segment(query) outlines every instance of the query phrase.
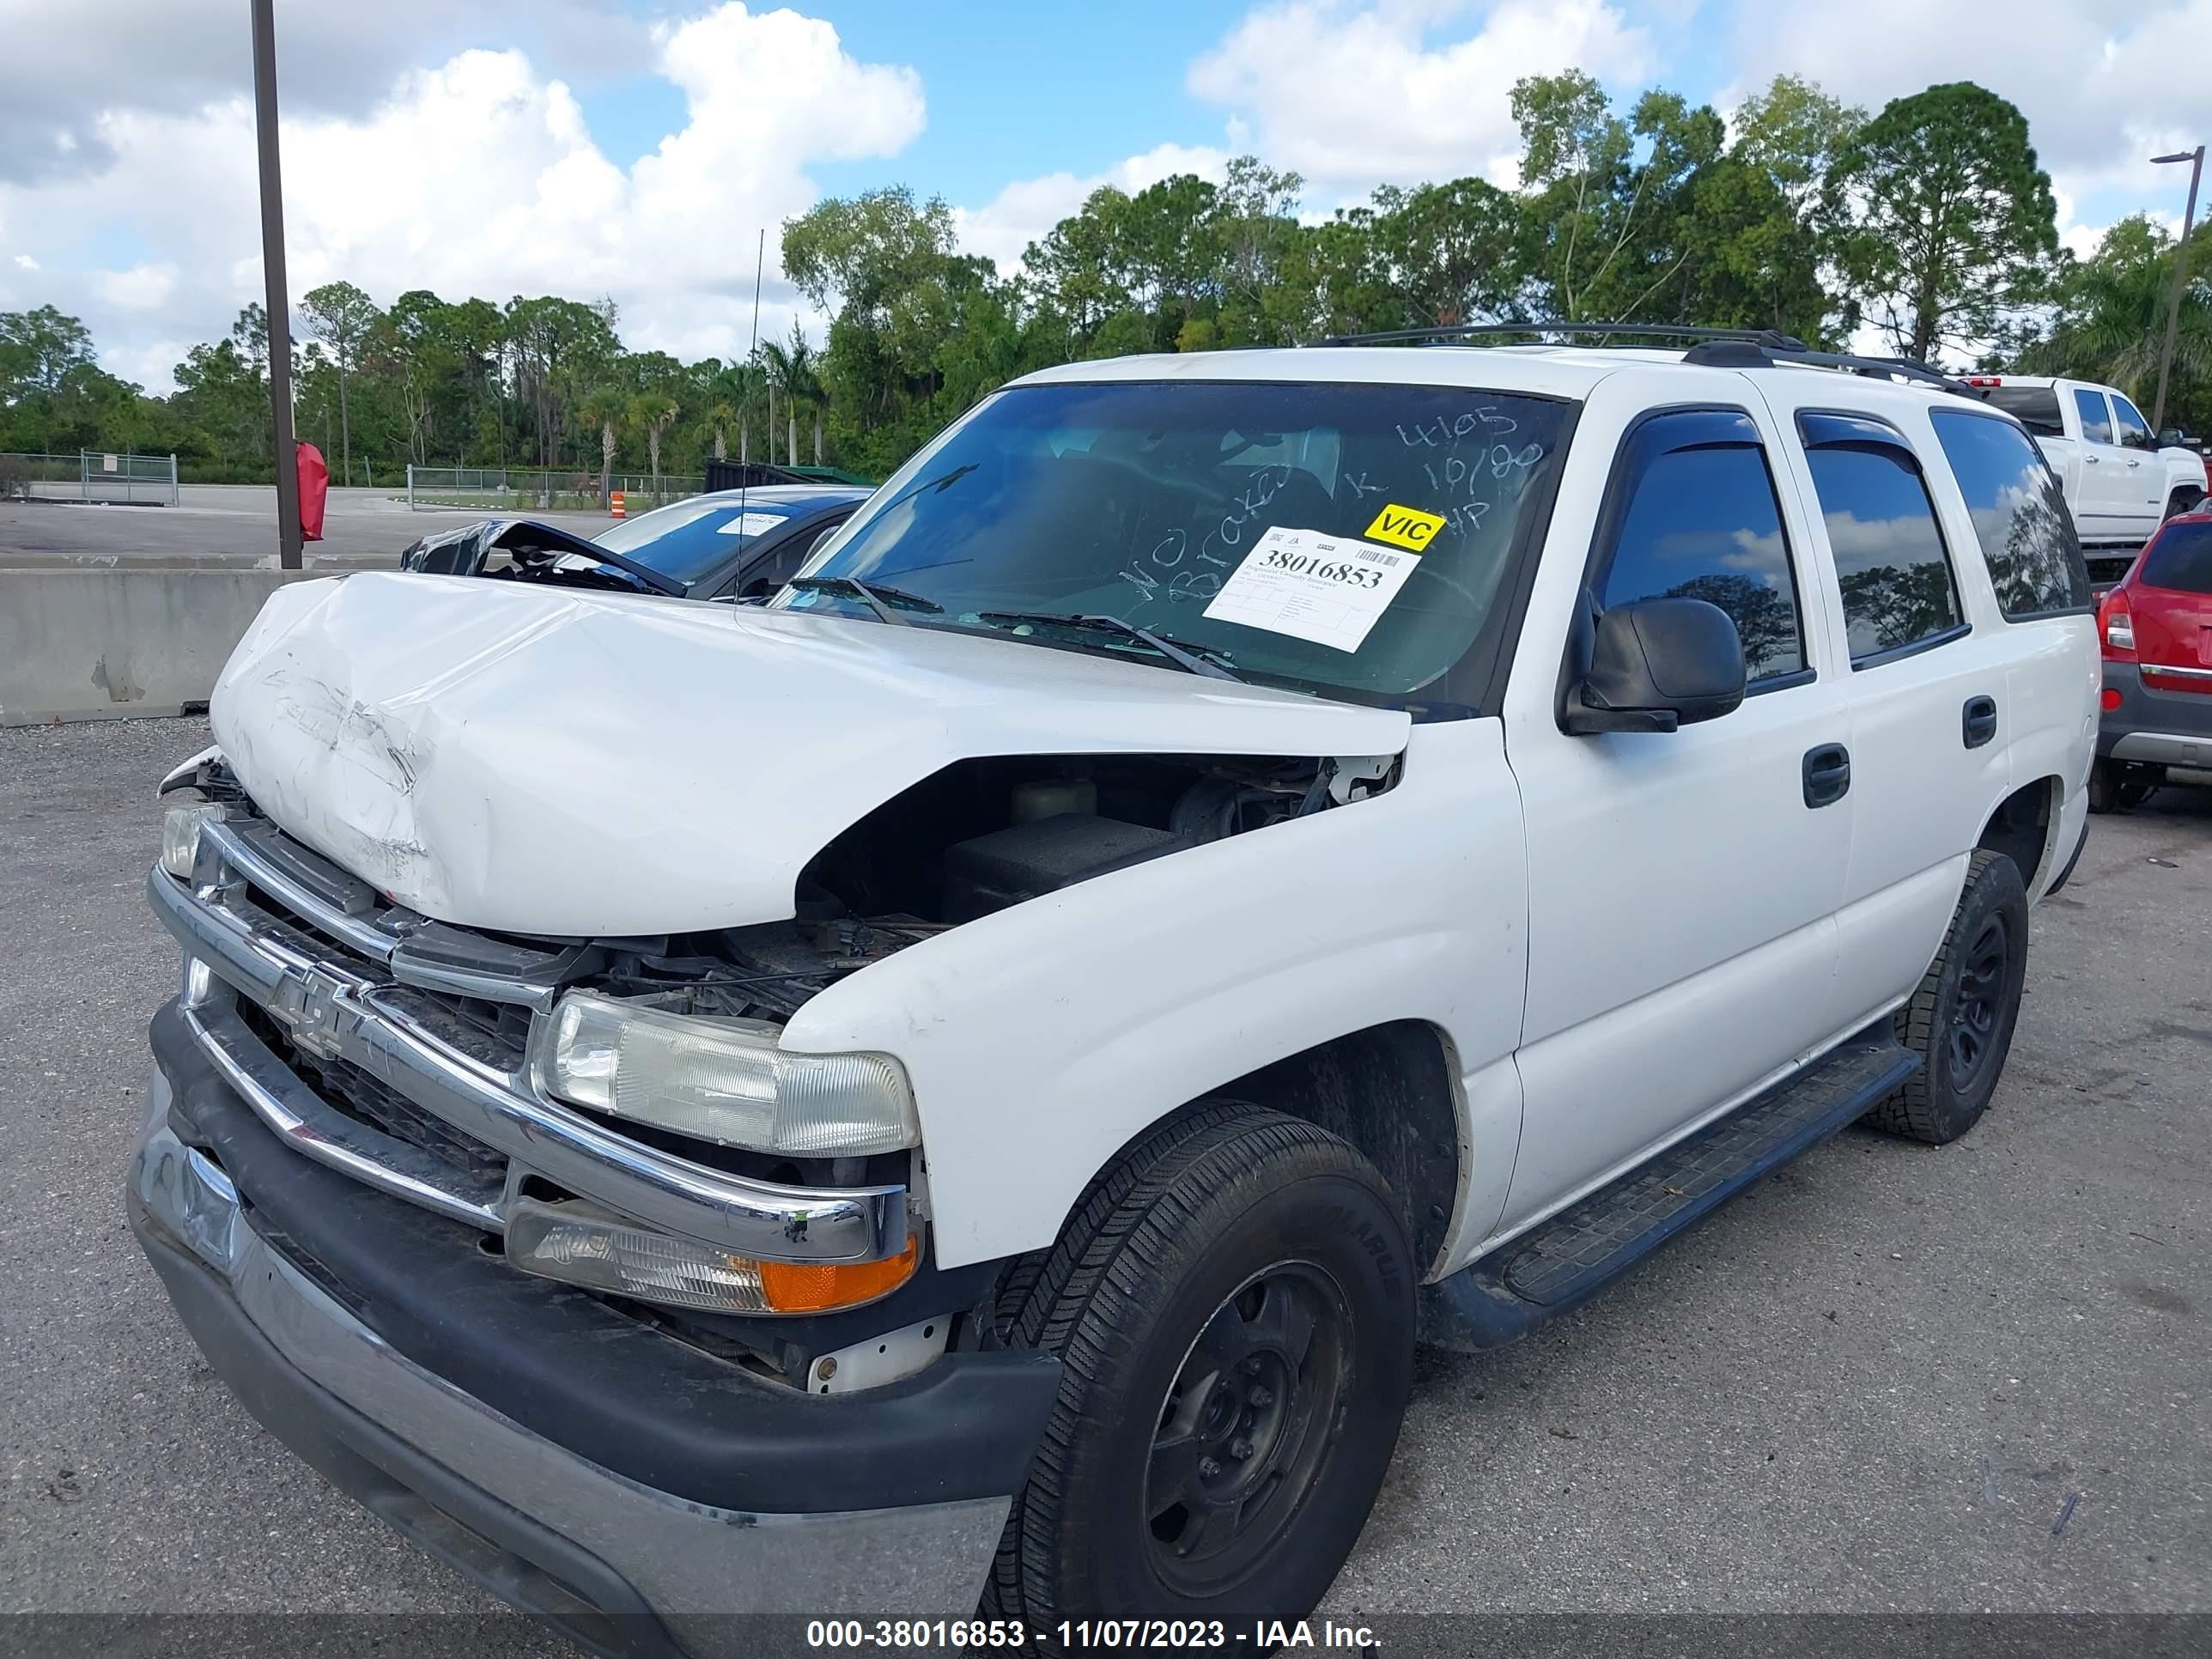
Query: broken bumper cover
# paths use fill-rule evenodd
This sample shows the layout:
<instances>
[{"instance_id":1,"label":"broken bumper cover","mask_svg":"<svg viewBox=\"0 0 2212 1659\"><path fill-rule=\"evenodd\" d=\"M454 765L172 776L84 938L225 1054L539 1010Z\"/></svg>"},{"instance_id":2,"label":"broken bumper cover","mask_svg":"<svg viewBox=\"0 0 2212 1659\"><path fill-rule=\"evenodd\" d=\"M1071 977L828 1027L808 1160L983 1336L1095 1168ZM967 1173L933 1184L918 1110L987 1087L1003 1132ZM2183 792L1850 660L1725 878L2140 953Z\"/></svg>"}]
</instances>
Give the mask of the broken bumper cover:
<instances>
[{"instance_id":1,"label":"broken bumper cover","mask_svg":"<svg viewBox=\"0 0 2212 1659\"><path fill-rule=\"evenodd\" d=\"M155 1021L155 1078L126 1194L132 1226L191 1335L243 1405L294 1451L392 1526L494 1593L605 1652L744 1652L750 1638L728 1614L963 1616L973 1610L1010 1504L1058 1389L1058 1362L1035 1353L954 1354L920 1376L859 1395L818 1399L759 1380L578 1292L518 1274L477 1248L476 1233L299 1158L246 1109L186 1036L173 1005Z\"/></svg>"}]
</instances>

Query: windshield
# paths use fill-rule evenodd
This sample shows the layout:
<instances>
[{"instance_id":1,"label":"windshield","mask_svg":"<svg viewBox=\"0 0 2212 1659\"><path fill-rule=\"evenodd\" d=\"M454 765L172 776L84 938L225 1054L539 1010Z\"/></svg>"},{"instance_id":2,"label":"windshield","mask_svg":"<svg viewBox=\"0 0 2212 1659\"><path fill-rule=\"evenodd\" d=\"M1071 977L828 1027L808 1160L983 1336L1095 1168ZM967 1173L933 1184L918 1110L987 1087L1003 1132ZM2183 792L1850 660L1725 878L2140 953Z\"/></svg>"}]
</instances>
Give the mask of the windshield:
<instances>
[{"instance_id":1,"label":"windshield","mask_svg":"<svg viewBox=\"0 0 2212 1659\"><path fill-rule=\"evenodd\" d=\"M900 617L915 625L1021 629L1058 642L1158 664L1162 657L1124 631L1054 628L1052 617L1111 617L1196 651L1244 678L1394 696L1413 692L1447 672L1470 645L1491 611L1524 505L1553 465L1569 404L1479 389L1363 384L1182 383L1048 385L1012 388L989 399L905 465L806 567L815 578L854 578L902 596ZM854 612L861 608L850 590L817 586L781 595L780 607Z\"/></svg>"},{"instance_id":2,"label":"windshield","mask_svg":"<svg viewBox=\"0 0 2212 1659\"><path fill-rule=\"evenodd\" d=\"M781 529L793 509L789 504L749 501L742 509L735 497L681 501L622 521L592 538L598 544L689 585L703 578L747 544Z\"/></svg>"}]
</instances>

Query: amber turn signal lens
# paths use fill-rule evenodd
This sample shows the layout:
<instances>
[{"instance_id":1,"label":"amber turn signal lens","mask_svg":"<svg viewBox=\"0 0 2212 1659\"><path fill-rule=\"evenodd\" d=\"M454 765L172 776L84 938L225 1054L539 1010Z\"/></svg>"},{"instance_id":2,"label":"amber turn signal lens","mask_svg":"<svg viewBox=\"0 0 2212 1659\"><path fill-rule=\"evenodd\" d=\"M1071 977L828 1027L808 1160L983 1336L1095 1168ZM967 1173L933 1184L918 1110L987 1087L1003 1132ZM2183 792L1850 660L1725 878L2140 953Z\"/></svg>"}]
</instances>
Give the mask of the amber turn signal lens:
<instances>
[{"instance_id":1,"label":"amber turn signal lens","mask_svg":"<svg viewBox=\"0 0 2212 1659\"><path fill-rule=\"evenodd\" d=\"M763 1261L757 1264L763 1297L769 1309L779 1313L817 1312L859 1304L890 1293L913 1275L919 1261L918 1238L910 1233L903 1252L894 1257L862 1263L823 1265Z\"/></svg>"}]
</instances>

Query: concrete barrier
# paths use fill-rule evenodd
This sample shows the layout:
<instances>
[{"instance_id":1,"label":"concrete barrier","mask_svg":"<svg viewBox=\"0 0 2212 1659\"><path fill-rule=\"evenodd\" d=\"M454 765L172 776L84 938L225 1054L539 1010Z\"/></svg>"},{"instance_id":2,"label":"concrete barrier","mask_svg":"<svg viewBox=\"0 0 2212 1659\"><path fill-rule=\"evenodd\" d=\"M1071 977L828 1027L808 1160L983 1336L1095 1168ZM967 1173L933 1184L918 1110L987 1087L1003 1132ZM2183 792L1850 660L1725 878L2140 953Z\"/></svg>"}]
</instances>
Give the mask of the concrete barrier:
<instances>
[{"instance_id":1,"label":"concrete barrier","mask_svg":"<svg viewBox=\"0 0 2212 1659\"><path fill-rule=\"evenodd\" d=\"M179 714L207 701L222 665L268 596L283 584L321 574L268 570L0 570L0 726Z\"/></svg>"}]
</instances>

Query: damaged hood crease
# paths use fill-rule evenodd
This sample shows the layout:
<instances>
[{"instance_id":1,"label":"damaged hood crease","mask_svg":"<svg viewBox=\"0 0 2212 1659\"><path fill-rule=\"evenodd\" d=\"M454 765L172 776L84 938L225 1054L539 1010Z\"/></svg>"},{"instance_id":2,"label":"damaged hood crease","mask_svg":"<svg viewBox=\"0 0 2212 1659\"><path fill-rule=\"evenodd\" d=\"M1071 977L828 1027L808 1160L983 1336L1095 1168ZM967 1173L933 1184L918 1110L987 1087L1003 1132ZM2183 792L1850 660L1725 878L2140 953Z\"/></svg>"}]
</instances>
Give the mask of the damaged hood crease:
<instances>
[{"instance_id":1,"label":"damaged hood crease","mask_svg":"<svg viewBox=\"0 0 2212 1659\"><path fill-rule=\"evenodd\" d=\"M793 612L708 606L430 575L363 573L286 586L274 594L225 667L210 705L214 733L239 782L278 825L408 907L453 925L537 935L603 937L703 931L790 917L798 872L837 833L902 790L959 759L1029 754L1389 755L1405 748L1408 715L1004 640Z\"/></svg>"}]
</instances>

